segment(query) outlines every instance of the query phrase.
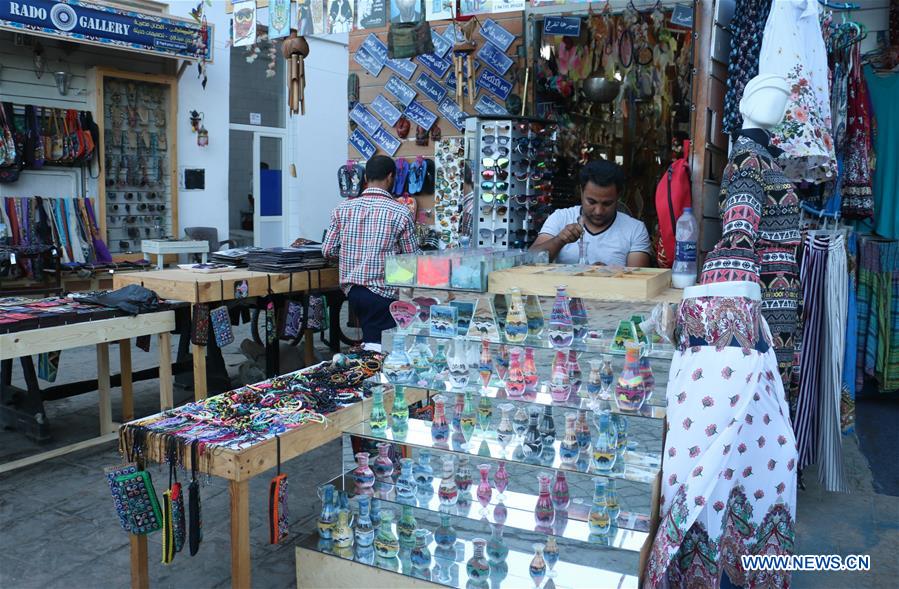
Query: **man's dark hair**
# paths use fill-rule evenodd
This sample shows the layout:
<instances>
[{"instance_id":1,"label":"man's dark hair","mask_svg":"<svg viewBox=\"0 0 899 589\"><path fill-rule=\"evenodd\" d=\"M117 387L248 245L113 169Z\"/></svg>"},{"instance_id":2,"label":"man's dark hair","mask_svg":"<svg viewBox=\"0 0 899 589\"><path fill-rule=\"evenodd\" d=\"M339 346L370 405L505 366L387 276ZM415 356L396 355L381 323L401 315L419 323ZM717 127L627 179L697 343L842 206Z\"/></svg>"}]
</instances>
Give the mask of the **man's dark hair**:
<instances>
[{"instance_id":1,"label":"man's dark hair","mask_svg":"<svg viewBox=\"0 0 899 589\"><path fill-rule=\"evenodd\" d=\"M382 155L376 155L367 161L365 169L366 177L369 181L378 181L385 180L391 174L395 174L396 170L396 165L394 161L391 157Z\"/></svg>"},{"instance_id":2,"label":"man's dark hair","mask_svg":"<svg viewBox=\"0 0 899 589\"><path fill-rule=\"evenodd\" d=\"M591 182L601 187L606 187L614 185L619 194L623 192L625 179L623 171L619 165L604 159L598 159L590 161L582 167L579 173L579 185L582 190L586 187L587 183Z\"/></svg>"}]
</instances>

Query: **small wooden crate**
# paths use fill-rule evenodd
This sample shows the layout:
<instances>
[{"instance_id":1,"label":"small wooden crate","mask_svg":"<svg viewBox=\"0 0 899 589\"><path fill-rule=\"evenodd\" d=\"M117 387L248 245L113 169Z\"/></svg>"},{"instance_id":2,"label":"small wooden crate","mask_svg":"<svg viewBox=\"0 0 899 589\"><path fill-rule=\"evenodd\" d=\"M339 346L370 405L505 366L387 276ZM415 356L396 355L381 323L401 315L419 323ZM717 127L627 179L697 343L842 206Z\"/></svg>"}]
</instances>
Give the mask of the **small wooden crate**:
<instances>
[{"instance_id":1,"label":"small wooden crate","mask_svg":"<svg viewBox=\"0 0 899 589\"><path fill-rule=\"evenodd\" d=\"M509 289L514 287L519 288L524 295L554 296L558 285L566 284L568 295L588 299L617 300L647 300L656 298L670 288L671 280L671 271L667 269L641 268L623 268L615 269L599 266L557 265L550 264L521 266L505 270L492 272L489 276L488 291L492 293L508 293Z\"/></svg>"}]
</instances>

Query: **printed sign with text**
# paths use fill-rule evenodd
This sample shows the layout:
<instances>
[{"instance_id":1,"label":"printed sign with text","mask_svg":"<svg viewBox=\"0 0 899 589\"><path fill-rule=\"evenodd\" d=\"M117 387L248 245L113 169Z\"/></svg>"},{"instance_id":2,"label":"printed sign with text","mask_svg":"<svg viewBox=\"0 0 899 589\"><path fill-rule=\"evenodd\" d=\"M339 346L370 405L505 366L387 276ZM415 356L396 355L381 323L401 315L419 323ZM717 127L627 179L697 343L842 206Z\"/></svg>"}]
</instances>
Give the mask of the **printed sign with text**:
<instances>
[{"instance_id":1,"label":"printed sign with text","mask_svg":"<svg viewBox=\"0 0 899 589\"><path fill-rule=\"evenodd\" d=\"M390 93L405 106L407 106L414 100L417 93L410 87L401 80L395 76L391 76L385 85L385 89Z\"/></svg>"},{"instance_id":2,"label":"printed sign with text","mask_svg":"<svg viewBox=\"0 0 899 589\"><path fill-rule=\"evenodd\" d=\"M371 76L376 77L379 75L383 68L383 64L379 63L378 59L371 54L368 50L361 46L353 55L353 60L365 69Z\"/></svg>"},{"instance_id":3,"label":"printed sign with text","mask_svg":"<svg viewBox=\"0 0 899 589\"><path fill-rule=\"evenodd\" d=\"M430 54L423 54L416 57L423 65L436 74L438 78L442 78L452 66L452 61L448 58L441 58L429 53Z\"/></svg>"},{"instance_id":4,"label":"printed sign with text","mask_svg":"<svg viewBox=\"0 0 899 589\"><path fill-rule=\"evenodd\" d=\"M376 153L377 149L375 145L358 129L355 129L351 134L349 138L349 144L357 150L365 159L369 159Z\"/></svg>"},{"instance_id":5,"label":"printed sign with text","mask_svg":"<svg viewBox=\"0 0 899 589\"><path fill-rule=\"evenodd\" d=\"M544 20L543 34L546 36L573 36L575 37L580 35L581 21L580 17L547 16Z\"/></svg>"},{"instance_id":6,"label":"printed sign with text","mask_svg":"<svg viewBox=\"0 0 899 589\"><path fill-rule=\"evenodd\" d=\"M372 136L373 141L382 149L390 155L393 156L399 148L401 144L401 141L386 131L380 126Z\"/></svg>"},{"instance_id":7,"label":"printed sign with text","mask_svg":"<svg viewBox=\"0 0 899 589\"><path fill-rule=\"evenodd\" d=\"M478 76L476 80L476 85L487 90L505 101L511 92L513 87L512 83L506 80L489 69L484 69Z\"/></svg>"},{"instance_id":8,"label":"printed sign with text","mask_svg":"<svg viewBox=\"0 0 899 589\"><path fill-rule=\"evenodd\" d=\"M380 124L374 116L361 104L357 103L349 114L349 118L360 126L364 130L371 135L375 133L380 128Z\"/></svg>"},{"instance_id":9,"label":"printed sign with text","mask_svg":"<svg viewBox=\"0 0 899 589\"><path fill-rule=\"evenodd\" d=\"M405 110L404 115L408 119L426 130L429 130L437 120L437 116L423 106L418 101L413 101Z\"/></svg>"},{"instance_id":10,"label":"printed sign with text","mask_svg":"<svg viewBox=\"0 0 899 589\"><path fill-rule=\"evenodd\" d=\"M418 66L409 59L388 59L385 64L390 69L402 77L406 80L411 80L411 78L415 72Z\"/></svg>"},{"instance_id":11,"label":"printed sign with text","mask_svg":"<svg viewBox=\"0 0 899 589\"><path fill-rule=\"evenodd\" d=\"M491 43L485 43L477 53L478 59L501 74L505 74L512 65L513 60Z\"/></svg>"},{"instance_id":12,"label":"printed sign with text","mask_svg":"<svg viewBox=\"0 0 899 589\"><path fill-rule=\"evenodd\" d=\"M423 92L425 96L432 100L433 102L438 103L443 100L447 93L447 90L438 82L423 72L416 81L416 87Z\"/></svg>"},{"instance_id":13,"label":"printed sign with text","mask_svg":"<svg viewBox=\"0 0 899 589\"><path fill-rule=\"evenodd\" d=\"M391 126L395 125L401 115L400 111L382 95L379 94L370 105L372 110Z\"/></svg>"},{"instance_id":14,"label":"printed sign with text","mask_svg":"<svg viewBox=\"0 0 899 589\"><path fill-rule=\"evenodd\" d=\"M488 18L484 22L480 30L480 34L488 41L492 43L504 52L507 51L515 39L515 36L493 20Z\"/></svg>"},{"instance_id":15,"label":"printed sign with text","mask_svg":"<svg viewBox=\"0 0 899 589\"><path fill-rule=\"evenodd\" d=\"M465 122L464 122L468 115L463 111L459 107L451 98L447 97L438 105L438 112L443 115L445 119L459 131L464 129Z\"/></svg>"}]
</instances>

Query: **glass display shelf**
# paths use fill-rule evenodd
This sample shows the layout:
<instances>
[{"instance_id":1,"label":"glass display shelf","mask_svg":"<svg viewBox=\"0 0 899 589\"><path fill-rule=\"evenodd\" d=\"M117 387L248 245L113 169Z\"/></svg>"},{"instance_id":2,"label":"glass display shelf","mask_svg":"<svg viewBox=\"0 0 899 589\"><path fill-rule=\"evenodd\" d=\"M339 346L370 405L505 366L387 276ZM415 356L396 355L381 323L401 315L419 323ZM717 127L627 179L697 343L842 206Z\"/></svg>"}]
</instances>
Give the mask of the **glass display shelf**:
<instances>
[{"instance_id":1,"label":"glass display shelf","mask_svg":"<svg viewBox=\"0 0 899 589\"><path fill-rule=\"evenodd\" d=\"M649 516L630 512L621 512L607 534L591 535L587 521L591 504L579 498L573 499L567 512L556 512L552 526L538 526L533 517L538 496L532 494L516 492L506 489L503 500L499 499L495 489L485 514L474 495L477 485L476 479L465 493L468 501L462 502L463 493L460 491L460 501L454 506L441 506L437 493L441 478L437 476L432 482L430 492L423 492L419 484L413 497L398 496L394 485L377 481L372 496L381 500L382 508L389 505L399 514L404 504L436 513L449 513L455 517L501 525L519 530L550 535L570 540L640 552L648 536ZM343 477L339 476L330 482L338 489L346 489L351 499L357 496L352 479L352 471L348 471Z\"/></svg>"},{"instance_id":2,"label":"glass display shelf","mask_svg":"<svg viewBox=\"0 0 899 589\"><path fill-rule=\"evenodd\" d=\"M479 382L470 384L462 389L453 388L450 381L436 382L426 386L418 384L395 385L390 383L382 372L367 380L373 386L381 385L385 387L385 392L395 386L422 389L445 395L450 404L452 399L452 395L470 390L476 396L486 396L494 400L494 411L498 402L511 402L515 404L535 404L573 411L580 410L582 397L574 393L570 394L568 400L562 402L553 400L549 392L549 386L545 383L540 383L535 391L527 391L519 397L510 397L503 386L493 386L483 387ZM631 411L620 409L613 399L600 399L601 407L590 406L586 407L590 412L605 411L630 417L664 420L666 415L665 405L656 405L660 400L664 403L665 390L656 386L655 391L638 411ZM591 401L587 398L588 406Z\"/></svg>"},{"instance_id":3,"label":"glass display shelf","mask_svg":"<svg viewBox=\"0 0 899 589\"><path fill-rule=\"evenodd\" d=\"M454 519L452 525L456 529L457 539L452 547L439 547L434 539L434 531L440 524L438 515L416 510L415 515L419 528L428 529L430 564L427 568L414 569L411 560L411 547L401 547L398 556L388 559L376 556L372 547L362 548L356 546L342 549L334 547L333 541L319 538L316 533L309 534L296 543L302 548L394 572L405 576L421 578L444 586L458 588L523 589L536 587L529 574L529 567L534 555L530 539L514 538L508 532L504 537L509 552L502 560L490 562L489 578L479 581L469 578L466 564L474 553L473 538L491 539L490 533L473 531L463 524L467 522ZM620 589L638 589L638 575L624 571L637 571L639 553L608 548L597 550L597 546L589 545L587 551L560 544L560 558L551 571L547 565L545 585L551 579L557 589L583 588L586 580L590 587L614 587ZM533 535L533 542L542 542L546 537ZM590 562L593 566L578 563Z\"/></svg>"},{"instance_id":4,"label":"glass display shelf","mask_svg":"<svg viewBox=\"0 0 899 589\"><path fill-rule=\"evenodd\" d=\"M405 335L408 343L419 336L443 343L461 340L480 343L484 337L480 335L454 335L447 337L442 337L430 334L430 327L418 324L402 331L396 328L382 332L382 346L385 351L391 350L394 336L399 333ZM615 356L625 356L625 350L612 350L611 345L611 339L603 337L575 340L572 345L563 349L600 354L609 354ZM530 336L523 342L514 343L507 341L503 334L487 339L492 344L504 344L508 346L527 347L538 349L556 350L546 335ZM652 359L671 361L675 350L674 346L663 344L652 344L649 350L643 354ZM614 329L610 329L608 333L614 333Z\"/></svg>"},{"instance_id":5,"label":"glass display shelf","mask_svg":"<svg viewBox=\"0 0 899 589\"><path fill-rule=\"evenodd\" d=\"M446 451L521 464L624 480L645 484L652 484L661 466L661 438L658 452L637 451L630 449L624 454L623 466L616 465L612 471L599 471L593 468L591 458L582 451L575 464L563 464L559 454L561 442L557 439L551 446L543 446L542 451L525 456L524 446L516 439L504 447L497 439L494 431L473 433L466 445L461 435L452 435L455 439L441 445L434 442L431 432L431 422L409 418L407 430L404 435L398 435L389 427L384 430L373 429L368 420L346 429L343 433L378 441L386 441L408 446Z\"/></svg>"}]
</instances>

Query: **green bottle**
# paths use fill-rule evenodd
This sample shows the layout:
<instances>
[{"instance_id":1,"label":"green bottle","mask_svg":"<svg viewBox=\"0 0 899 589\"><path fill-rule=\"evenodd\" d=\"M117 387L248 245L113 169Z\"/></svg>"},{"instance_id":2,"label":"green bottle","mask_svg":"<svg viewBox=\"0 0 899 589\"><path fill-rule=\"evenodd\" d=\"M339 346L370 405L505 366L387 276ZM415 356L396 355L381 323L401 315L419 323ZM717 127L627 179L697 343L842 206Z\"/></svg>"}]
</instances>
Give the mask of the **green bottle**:
<instances>
[{"instance_id":1,"label":"green bottle","mask_svg":"<svg viewBox=\"0 0 899 589\"><path fill-rule=\"evenodd\" d=\"M404 391L405 387L401 385L394 385L394 397L391 412L391 416L392 422L391 426L394 433L401 435L408 431L409 410L405 398Z\"/></svg>"},{"instance_id":2,"label":"green bottle","mask_svg":"<svg viewBox=\"0 0 899 589\"><path fill-rule=\"evenodd\" d=\"M370 426L372 430L380 432L386 431L387 423L387 414L384 407L383 400L383 387L379 386L373 389L372 398L372 406L370 416Z\"/></svg>"}]
</instances>

